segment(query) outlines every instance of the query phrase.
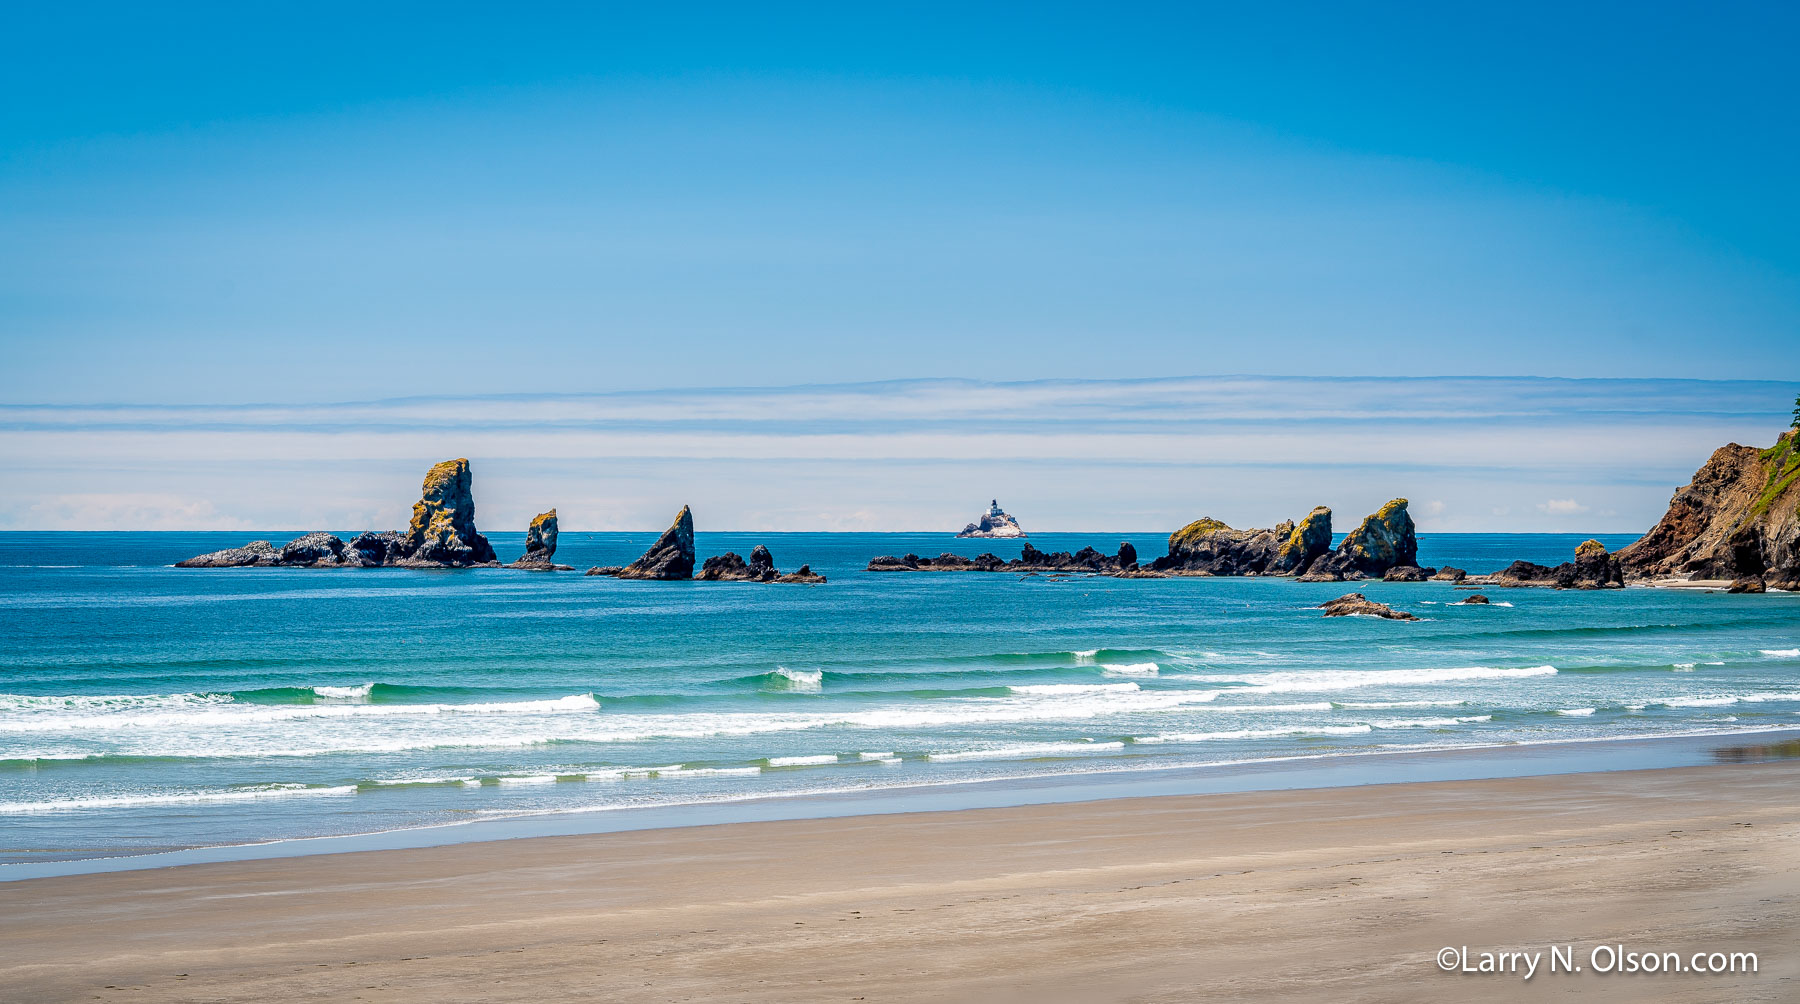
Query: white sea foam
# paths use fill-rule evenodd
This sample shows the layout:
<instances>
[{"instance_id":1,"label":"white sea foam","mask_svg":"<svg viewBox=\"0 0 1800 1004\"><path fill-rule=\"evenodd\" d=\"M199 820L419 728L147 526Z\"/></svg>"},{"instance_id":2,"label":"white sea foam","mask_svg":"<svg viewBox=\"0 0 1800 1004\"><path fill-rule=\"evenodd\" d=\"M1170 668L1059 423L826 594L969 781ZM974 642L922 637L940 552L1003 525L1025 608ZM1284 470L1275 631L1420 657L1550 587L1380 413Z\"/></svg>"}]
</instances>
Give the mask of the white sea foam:
<instances>
[{"instance_id":1,"label":"white sea foam","mask_svg":"<svg viewBox=\"0 0 1800 1004\"><path fill-rule=\"evenodd\" d=\"M1531 667L1473 667L1421 669L1288 671L1259 674L1197 674L1180 678L1215 682L1244 684L1231 693L1264 693L1319 692L1375 686L1409 686L1494 679L1514 679L1556 675L1558 671L1553 665Z\"/></svg>"},{"instance_id":2,"label":"white sea foam","mask_svg":"<svg viewBox=\"0 0 1800 1004\"><path fill-rule=\"evenodd\" d=\"M813 692L822 690L822 670L809 671L791 670L785 667L778 666L774 673L778 680L785 681L777 685L789 690Z\"/></svg>"},{"instance_id":3,"label":"white sea foam","mask_svg":"<svg viewBox=\"0 0 1800 1004\"><path fill-rule=\"evenodd\" d=\"M1311 702L1307 703L1273 704L1261 705L1211 705L1201 710L1211 713L1312 712L1333 710L1332 702Z\"/></svg>"},{"instance_id":4,"label":"white sea foam","mask_svg":"<svg viewBox=\"0 0 1800 1004\"><path fill-rule=\"evenodd\" d=\"M426 785L469 784L479 785L479 780L471 776L423 776L421 777L409 777L377 779L366 782L371 785L383 786Z\"/></svg>"},{"instance_id":5,"label":"white sea foam","mask_svg":"<svg viewBox=\"0 0 1800 1004\"><path fill-rule=\"evenodd\" d=\"M859 754L860 759L865 760L883 760L895 758L896 754L890 750L886 752L863 752Z\"/></svg>"},{"instance_id":6,"label":"white sea foam","mask_svg":"<svg viewBox=\"0 0 1800 1004\"><path fill-rule=\"evenodd\" d=\"M1593 715L1597 709L1591 707L1586 708L1560 709L1556 711L1556 715L1571 717L1587 717Z\"/></svg>"},{"instance_id":7,"label":"white sea foam","mask_svg":"<svg viewBox=\"0 0 1800 1004\"><path fill-rule=\"evenodd\" d=\"M928 754L927 759L937 762L1002 759L1022 759L1076 755L1102 750L1123 749L1124 743L1120 741L1105 742L1053 742L1026 744L996 748L935 753Z\"/></svg>"},{"instance_id":8,"label":"white sea foam","mask_svg":"<svg viewBox=\"0 0 1800 1004\"><path fill-rule=\"evenodd\" d=\"M1759 650L1762 655L1775 658L1800 658L1800 648L1789 648L1787 649L1765 649Z\"/></svg>"},{"instance_id":9,"label":"white sea foam","mask_svg":"<svg viewBox=\"0 0 1800 1004\"><path fill-rule=\"evenodd\" d=\"M33 802L0 802L0 814L23 814L72 810L229 802L288 797L314 796L353 795L358 791L355 785L312 787L296 784L273 784L262 786L221 791L112 796L49 800Z\"/></svg>"},{"instance_id":10,"label":"white sea foam","mask_svg":"<svg viewBox=\"0 0 1800 1004\"><path fill-rule=\"evenodd\" d=\"M1710 707L1725 706L1737 703L1740 698L1733 696L1683 696L1664 699L1658 702L1666 707L1674 708L1691 707Z\"/></svg>"},{"instance_id":11,"label":"white sea foam","mask_svg":"<svg viewBox=\"0 0 1800 1004\"><path fill-rule=\"evenodd\" d=\"M1371 732L1372 726L1365 724L1336 726L1314 726L1267 729L1249 729L1211 732L1166 734L1138 737L1133 742L1141 744L1188 743L1242 739L1309 736L1329 736L1363 734Z\"/></svg>"},{"instance_id":12,"label":"white sea foam","mask_svg":"<svg viewBox=\"0 0 1800 1004\"><path fill-rule=\"evenodd\" d=\"M837 763L839 758L834 754L827 754L823 755L804 755L771 757L766 759L770 766L777 767L818 765Z\"/></svg>"},{"instance_id":13,"label":"white sea foam","mask_svg":"<svg viewBox=\"0 0 1800 1004\"><path fill-rule=\"evenodd\" d=\"M742 776L762 773L760 767L715 768L711 767L684 767L673 769L665 769L657 771L657 776L666 778L675 777L687 778L725 776Z\"/></svg>"},{"instance_id":14,"label":"white sea foam","mask_svg":"<svg viewBox=\"0 0 1800 1004\"><path fill-rule=\"evenodd\" d=\"M1011 693L1024 695L1069 695L1076 694L1139 691L1139 685L1132 682L1109 684L1057 684L1015 685L1007 687Z\"/></svg>"},{"instance_id":15,"label":"white sea foam","mask_svg":"<svg viewBox=\"0 0 1800 1004\"><path fill-rule=\"evenodd\" d=\"M1491 721L1492 715L1469 716L1369 722L1374 728L1386 729L1433 728L1444 728L1462 724L1486 722Z\"/></svg>"},{"instance_id":16,"label":"white sea foam","mask_svg":"<svg viewBox=\"0 0 1800 1004\"><path fill-rule=\"evenodd\" d=\"M1092 650L1082 650L1071 652L1078 664L1091 664L1100 650L1094 649Z\"/></svg>"},{"instance_id":17,"label":"white sea foam","mask_svg":"<svg viewBox=\"0 0 1800 1004\"><path fill-rule=\"evenodd\" d=\"M233 700L229 694L209 693L182 693L165 695L61 695L53 696L0 694L0 712L11 711L48 712L60 711L117 712L150 708L189 708L230 704Z\"/></svg>"},{"instance_id":18,"label":"white sea foam","mask_svg":"<svg viewBox=\"0 0 1800 1004\"><path fill-rule=\"evenodd\" d=\"M310 688L315 695L322 698L347 699L366 698L372 693L373 682L355 686L315 686Z\"/></svg>"},{"instance_id":19,"label":"white sea foam","mask_svg":"<svg viewBox=\"0 0 1800 1004\"><path fill-rule=\"evenodd\" d=\"M1747 702L1765 702L1776 701L1780 702L1795 701L1800 701L1800 692L1779 692L1775 693L1756 694L1739 696L1739 700Z\"/></svg>"},{"instance_id":20,"label":"white sea foam","mask_svg":"<svg viewBox=\"0 0 1800 1004\"><path fill-rule=\"evenodd\" d=\"M1332 706L1337 708L1365 710L1441 707L1453 707L1467 704L1467 700L1450 699L1448 700L1425 700L1370 702L1332 702Z\"/></svg>"},{"instance_id":21,"label":"white sea foam","mask_svg":"<svg viewBox=\"0 0 1800 1004\"><path fill-rule=\"evenodd\" d=\"M548 700L490 703L451 704L445 703L393 704L262 705L212 701L192 702L191 710L142 712L128 709L108 714L104 709L80 708L77 714L53 714L54 706L37 710L30 718L0 718L0 733L82 732L106 729L205 729L246 724L322 719L473 715L543 715L596 712L601 703L589 693Z\"/></svg>"},{"instance_id":22,"label":"white sea foam","mask_svg":"<svg viewBox=\"0 0 1800 1004\"><path fill-rule=\"evenodd\" d=\"M1103 675L1112 676L1151 677L1158 675L1160 666L1153 662L1129 664L1102 664Z\"/></svg>"},{"instance_id":23,"label":"white sea foam","mask_svg":"<svg viewBox=\"0 0 1800 1004\"><path fill-rule=\"evenodd\" d=\"M502 786L521 785L533 785L554 783L557 779L556 775L539 775L500 776L496 781Z\"/></svg>"}]
</instances>

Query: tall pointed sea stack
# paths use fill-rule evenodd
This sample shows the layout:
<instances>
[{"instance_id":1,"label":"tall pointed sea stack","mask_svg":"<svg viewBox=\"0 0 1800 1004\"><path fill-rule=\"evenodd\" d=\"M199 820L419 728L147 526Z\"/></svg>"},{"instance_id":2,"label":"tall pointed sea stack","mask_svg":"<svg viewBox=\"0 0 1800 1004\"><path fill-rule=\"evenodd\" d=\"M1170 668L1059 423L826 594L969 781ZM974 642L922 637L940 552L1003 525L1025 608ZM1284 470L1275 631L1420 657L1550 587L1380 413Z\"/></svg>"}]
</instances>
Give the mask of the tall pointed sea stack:
<instances>
[{"instance_id":1,"label":"tall pointed sea stack","mask_svg":"<svg viewBox=\"0 0 1800 1004\"><path fill-rule=\"evenodd\" d=\"M691 578L695 567L694 529L690 509L684 506L672 524L640 558L617 572L617 577L631 579L677 580Z\"/></svg>"},{"instance_id":2,"label":"tall pointed sea stack","mask_svg":"<svg viewBox=\"0 0 1800 1004\"><path fill-rule=\"evenodd\" d=\"M471 488L472 478L468 459L459 458L437 464L428 471L423 483L421 500L415 504L404 546L406 558L398 563L417 565L463 566L497 561L492 545L476 530Z\"/></svg>"},{"instance_id":3,"label":"tall pointed sea stack","mask_svg":"<svg viewBox=\"0 0 1800 1004\"><path fill-rule=\"evenodd\" d=\"M526 554L507 567L531 570L568 570L570 566L555 564L552 559L555 552L558 533L557 514L555 508L535 516L528 527L526 539Z\"/></svg>"}]
</instances>

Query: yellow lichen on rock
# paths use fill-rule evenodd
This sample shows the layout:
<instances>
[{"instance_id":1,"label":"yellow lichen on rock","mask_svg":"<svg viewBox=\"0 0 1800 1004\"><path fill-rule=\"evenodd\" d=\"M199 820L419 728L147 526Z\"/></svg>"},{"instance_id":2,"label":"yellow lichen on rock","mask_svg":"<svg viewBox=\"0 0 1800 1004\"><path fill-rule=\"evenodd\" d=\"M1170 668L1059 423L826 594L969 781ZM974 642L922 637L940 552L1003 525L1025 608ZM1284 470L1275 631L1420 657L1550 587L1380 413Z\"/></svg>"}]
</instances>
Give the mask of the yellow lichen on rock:
<instances>
[{"instance_id":1,"label":"yellow lichen on rock","mask_svg":"<svg viewBox=\"0 0 1800 1004\"><path fill-rule=\"evenodd\" d=\"M1172 534L1169 539L1170 553L1177 553L1191 547L1205 536L1221 531L1227 531L1231 529L1226 523L1210 517L1205 517L1191 523Z\"/></svg>"}]
</instances>

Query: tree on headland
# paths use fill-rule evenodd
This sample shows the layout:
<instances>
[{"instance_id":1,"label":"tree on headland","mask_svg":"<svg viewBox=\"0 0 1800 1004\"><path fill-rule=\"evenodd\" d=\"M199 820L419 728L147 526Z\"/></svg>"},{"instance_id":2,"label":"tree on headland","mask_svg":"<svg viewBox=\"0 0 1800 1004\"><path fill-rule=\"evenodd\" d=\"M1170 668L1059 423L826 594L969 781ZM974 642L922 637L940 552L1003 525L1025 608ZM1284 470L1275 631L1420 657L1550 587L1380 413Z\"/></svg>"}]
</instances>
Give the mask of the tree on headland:
<instances>
[{"instance_id":1,"label":"tree on headland","mask_svg":"<svg viewBox=\"0 0 1800 1004\"><path fill-rule=\"evenodd\" d=\"M1800 395L1797 394L1791 427L1795 429L1800 429Z\"/></svg>"}]
</instances>

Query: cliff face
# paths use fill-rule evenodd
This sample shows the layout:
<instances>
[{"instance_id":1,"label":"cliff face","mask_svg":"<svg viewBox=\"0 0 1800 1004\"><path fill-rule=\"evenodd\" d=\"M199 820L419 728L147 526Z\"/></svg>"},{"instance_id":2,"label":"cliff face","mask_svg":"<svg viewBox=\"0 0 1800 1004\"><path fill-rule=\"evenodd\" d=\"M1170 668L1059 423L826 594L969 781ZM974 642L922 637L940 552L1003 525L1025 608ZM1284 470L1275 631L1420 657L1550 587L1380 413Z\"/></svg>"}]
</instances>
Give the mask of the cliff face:
<instances>
[{"instance_id":1,"label":"cliff face","mask_svg":"<svg viewBox=\"0 0 1800 1004\"><path fill-rule=\"evenodd\" d=\"M1619 552L1618 557L1628 578L1678 577L1708 579L1752 579L1783 588L1800 588L1800 446L1795 442L1800 433L1790 429L1767 451L1732 443L1719 449L1696 473L1692 481L1676 492L1663 519L1645 536Z\"/></svg>"}]
</instances>

